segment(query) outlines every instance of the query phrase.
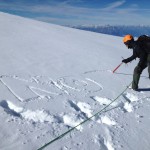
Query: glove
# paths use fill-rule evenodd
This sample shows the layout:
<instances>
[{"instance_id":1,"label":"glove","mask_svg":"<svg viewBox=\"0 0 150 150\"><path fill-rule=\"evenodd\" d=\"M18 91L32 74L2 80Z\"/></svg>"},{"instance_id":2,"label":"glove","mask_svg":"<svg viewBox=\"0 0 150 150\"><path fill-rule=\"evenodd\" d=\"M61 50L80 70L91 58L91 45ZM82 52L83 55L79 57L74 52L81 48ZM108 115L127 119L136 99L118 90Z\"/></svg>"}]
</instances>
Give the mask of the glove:
<instances>
[{"instance_id":1,"label":"glove","mask_svg":"<svg viewBox=\"0 0 150 150\"><path fill-rule=\"evenodd\" d=\"M123 59L122 62L124 63L128 63L128 60L127 59Z\"/></svg>"}]
</instances>

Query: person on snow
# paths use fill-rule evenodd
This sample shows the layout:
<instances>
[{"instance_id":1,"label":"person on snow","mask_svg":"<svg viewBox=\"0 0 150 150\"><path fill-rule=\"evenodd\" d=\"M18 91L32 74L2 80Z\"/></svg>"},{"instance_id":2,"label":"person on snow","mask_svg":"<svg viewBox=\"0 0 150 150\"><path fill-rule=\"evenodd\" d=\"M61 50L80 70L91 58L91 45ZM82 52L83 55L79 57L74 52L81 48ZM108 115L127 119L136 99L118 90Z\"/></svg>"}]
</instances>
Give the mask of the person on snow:
<instances>
[{"instance_id":1,"label":"person on snow","mask_svg":"<svg viewBox=\"0 0 150 150\"><path fill-rule=\"evenodd\" d=\"M150 77L150 39L149 41L143 40L138 40L135 41L132 35L128 34L130 35L125 35L123 39L124 44L125 44L128 49L133 49L133 55L130 57L126 59L123 59L122 62L127 64L128 63L137 58L139 58L139 61L137 65L134 70L133 76L132 87L133 90L138 90L138 85L140 77L141 74L144 69L148 66L149 79ZM144 35L139 37L141 37L141 39L143 38L143 39L147 37L148 36Z\"/></svg>"}]
</instances>

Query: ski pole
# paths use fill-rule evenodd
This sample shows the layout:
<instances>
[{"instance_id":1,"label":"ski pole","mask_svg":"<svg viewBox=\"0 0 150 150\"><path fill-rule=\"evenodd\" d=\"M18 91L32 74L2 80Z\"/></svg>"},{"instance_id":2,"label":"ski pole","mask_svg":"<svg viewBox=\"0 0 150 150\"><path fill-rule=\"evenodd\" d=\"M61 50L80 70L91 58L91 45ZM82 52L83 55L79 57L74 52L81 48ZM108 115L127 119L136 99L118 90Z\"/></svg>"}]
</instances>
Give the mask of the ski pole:
<instances>
[{"instance_id":1,"label":"ski pole","mask_svg":"<svg viewBox=\"0 0 150 150\"><path fill-rule=\"evenodd\" d=\"M119 64L113 71L113 74L123 63L123 62Z\"/></svg>"}]
</instances>

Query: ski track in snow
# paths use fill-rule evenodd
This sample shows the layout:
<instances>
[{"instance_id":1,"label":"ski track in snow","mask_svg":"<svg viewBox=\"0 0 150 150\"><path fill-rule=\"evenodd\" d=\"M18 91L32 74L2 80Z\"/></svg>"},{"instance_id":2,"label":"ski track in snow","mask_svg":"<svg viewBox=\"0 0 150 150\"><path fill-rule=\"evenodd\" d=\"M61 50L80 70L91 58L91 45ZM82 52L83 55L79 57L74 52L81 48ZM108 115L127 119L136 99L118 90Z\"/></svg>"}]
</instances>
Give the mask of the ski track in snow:
<instances>
[{"instance_id":1,"label":"ski track in snow","mask_svg":"<svg viewBox=\"0 0 150 150\"><path fill-rule=\"evenodd\" d=\"M103 85L99 83L91 78L85 76L85 79L78 79L75 77L70 76L61 78L55 81L49 77L41 76L36 76L23 78L15 75L10 76L1 76L0 82L5 88L13 96L21 103L26 105L28 102L36 103L36 101L41 101L47 99L47 102L52 101L60 97L65 97L67 101L65 102L66 107L70 108L71 112L53 115L46 109L40 109L32 110L21 107L16 105L10 101L6 100L1 100L0 105L8 115L19 118L27 122L36 124L40 123L43 124L47 123L49 124L53 124L53 131L61 129L62 125L69 127L74 127L79 124L84 120L92 116L94 111L90 104L81 101L77 101L78 99L77 95L83 94L84 99L86 99L87 93L95 94L95 96L89 95L90 99L98 103L99 106L103 106L102 108L109 104L113 101L106 97L96 96L96 93L104 90ZM109 127L117 126L118 124L113 118L106 115L102 115L97 118L92 118L93 121L99 124L103 124L105 126L106 132L105 136L101 136L99 135L94 138L95 143L98 143L102 149L107 150L114 150L112 139L108 126ZM134 107L133 104L139 101L142 97L129 91L130 92L126 92L122 95L124 102L119 103L114 101L111 105L111 107L120 107L124 112L129 113L134 111ZM28 97L28 92L25 98L18 94L17 86L14 90L9 83L12 79L16 82L21 82L26 92L27 88L35 97ZM82 74L92 74L100 71L90 71ZM80 125L76 128L82 132L84 127ZM92 90L91 87L95 86L96 90ZM75 100L69 100L70 96ZM42 138L38 134L37 139ZM61 127L56 126L57 122ZM48 130L47 133L48 135Z\"/></svg>"}]
</instances>

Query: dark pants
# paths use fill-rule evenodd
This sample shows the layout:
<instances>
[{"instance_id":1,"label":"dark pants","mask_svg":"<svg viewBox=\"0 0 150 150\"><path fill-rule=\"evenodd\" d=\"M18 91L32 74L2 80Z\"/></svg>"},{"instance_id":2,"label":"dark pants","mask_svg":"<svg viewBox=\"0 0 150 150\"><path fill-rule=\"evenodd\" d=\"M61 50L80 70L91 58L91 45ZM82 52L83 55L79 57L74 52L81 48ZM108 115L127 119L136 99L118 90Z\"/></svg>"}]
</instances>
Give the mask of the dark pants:
<instances>
[{"instance_id":1,"label":"dark pants","mask_svg":"<svg viewBox=\"0 0 150 150\"><path fill-rule=\"evenodd\" d=\"M133 78L132 85L132 89L137 90L138 89L138 85L140 77L140 76L142 72L147 66L147 64L143 65L145 66L140 67L137 65L134 70Z\"/></svg>"},{"instance_id":2,"label":"dark pants","mask_svg":"<svg viewBox=\"0 0 150 150\"><path fill-rule=\"evenodd\" d=\"M134 70L133 78L132 85L132 89L137 90L138 89L138 85L140 77L141 74L144 69L148 66L149 79L150 77L150 54L148 54L147 60L146 60L144 65L142 66L137 65Z\"/></svg>"}]
</instances>

